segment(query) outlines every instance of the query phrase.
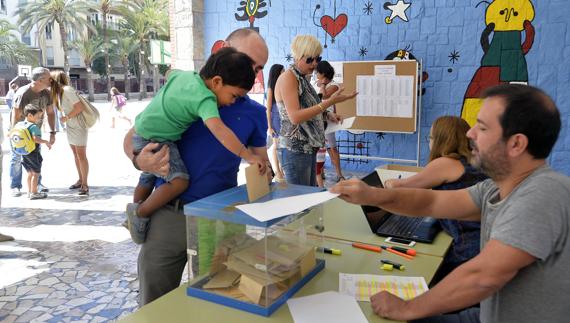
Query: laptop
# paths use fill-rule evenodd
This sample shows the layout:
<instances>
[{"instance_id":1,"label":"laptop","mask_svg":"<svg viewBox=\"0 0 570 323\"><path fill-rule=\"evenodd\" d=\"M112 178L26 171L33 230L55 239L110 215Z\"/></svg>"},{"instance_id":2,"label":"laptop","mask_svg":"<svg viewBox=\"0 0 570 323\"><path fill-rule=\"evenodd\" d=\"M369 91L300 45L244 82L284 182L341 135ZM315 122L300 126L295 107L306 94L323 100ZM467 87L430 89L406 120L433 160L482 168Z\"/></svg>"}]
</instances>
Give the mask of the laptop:
<instances>
[{"instance_id":1,"label":"laptop","mask_svg":"<svg viewBox=\"0 0 570 323\"><path fill-rule=\"evenodd\" d=\"M426 243L432 243L434 238L441 229L440 225L436 219L429 217L408 217L394 214L375 206L361 206L372 232L380 236L401 238ZM383 188L383 185L377 172L374 171L361 179L367 184L371 186Z\"/></svg>"}]
</instances>

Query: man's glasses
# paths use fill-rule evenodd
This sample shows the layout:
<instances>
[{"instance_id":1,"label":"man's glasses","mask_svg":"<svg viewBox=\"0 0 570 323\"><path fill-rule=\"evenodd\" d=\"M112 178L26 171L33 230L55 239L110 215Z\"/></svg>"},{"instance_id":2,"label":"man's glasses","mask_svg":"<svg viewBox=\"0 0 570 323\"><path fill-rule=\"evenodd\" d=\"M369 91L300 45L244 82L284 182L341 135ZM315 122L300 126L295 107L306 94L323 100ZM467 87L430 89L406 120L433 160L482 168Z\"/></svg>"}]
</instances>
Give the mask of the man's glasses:
<instances>
[{"instance_id":1,"label":"man's glasses","mask_svg":"<svg viewBox=\"0 0 570 323\"><path fill-rule=\"evenodd\" d=\"M314 60L315 61L318 63L321 62L322 58L322 56L317 56L315 57L307 57L306 59L306 63L308 64L312 64Z\"/></svg>"}]
</instances>

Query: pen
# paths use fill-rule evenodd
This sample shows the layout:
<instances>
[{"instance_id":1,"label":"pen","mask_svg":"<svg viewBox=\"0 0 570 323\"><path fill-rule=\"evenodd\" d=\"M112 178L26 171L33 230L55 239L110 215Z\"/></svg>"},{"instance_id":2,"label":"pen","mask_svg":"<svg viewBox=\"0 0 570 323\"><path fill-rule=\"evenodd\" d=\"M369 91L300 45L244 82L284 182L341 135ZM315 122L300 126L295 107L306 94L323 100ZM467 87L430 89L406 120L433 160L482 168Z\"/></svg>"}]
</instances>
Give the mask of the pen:
<instances>
[{"instance_id":1,"label":"pen","mask_svg":"<svg viewBox=\"0 0 570 323\"><path fill-rule=\"evenodd\" d=\"M381 248L377 246L368 245L366 244L356 243L352 243L352 246L356 248L358 248L375 252L379 253L381 252Z\"/></svg>"},{"instance_id":2,"label":"pen","mask_svg":"<svg viewBox=\"0 0 570 323\"><path fill-rule=\"evenodd\" d=\"M400 173L398 176L398 179L401 179L402 175Z\"/></svg>"},{"instance_id":3,"label":"pen","mask_svg":"<svg viewBox=\"0 0 570 323\"><path fill-rule=\"evenodd\" d=\"M321 252L329 254L337 255L341 255L342 251L339 249L335 249L323 247L318 247L315 249L319 252Z\"/></svg>"},{"instance_id":4,"label":"pen","mask_svg":"<svg viewBox=\"0 0 570 323\"><path fill-rule=\"evenodd\" d=\"M411 256L401 252L395 250L390 247L382 246L381 248L387 251L392 253L403 257L410 260L413 260L413 256Z\"/></svg>"},{"instance_id":5,"label":"pen","mask_svg":"<svg viewBox=\"0 0 570 323\"><path fill-rule=\"evenodd\" d=\"M401 264L394 262L393 262L389 260L383 260L385 259L381 260L382 263L388 265L392 265L394 269L395 268L402 271L405 270L405 266Z\"/></svg>"},{"instance_id":6,"label":"pen","mask_svg":"<svg viewBox=\"0 0 570 323\"><path fill-rule=\"evenodd\" d=\"M407 255L414 256L416 255L416 250L413 249L409 249L401 247L395 246L391 246L390 248L396 251L407 254Z\"/></svg>"}]
</instances>

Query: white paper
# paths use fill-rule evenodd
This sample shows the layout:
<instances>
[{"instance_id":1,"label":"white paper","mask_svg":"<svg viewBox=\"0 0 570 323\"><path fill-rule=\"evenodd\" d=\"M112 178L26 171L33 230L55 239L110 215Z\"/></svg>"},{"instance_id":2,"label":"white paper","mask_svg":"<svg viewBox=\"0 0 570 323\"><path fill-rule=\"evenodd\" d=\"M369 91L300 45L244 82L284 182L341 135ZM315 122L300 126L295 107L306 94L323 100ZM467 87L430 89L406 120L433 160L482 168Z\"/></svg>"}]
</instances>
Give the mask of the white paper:
<instances>
[{"instance_id":1,"label":"white paper","mask_svg":"<svg viewBox=\"0 0 570 323\"><path fill-rule=\"evenodd\" d=\"M405 300L412 299L426 292L428 289L427 283L423 277L389 276L379 275L351 274L339 273L339 292L354 298L356 301L365 301L369 302L371 296L381 291L387 291Z\"/></svg>"},{"instance_id":2,"label":"white paper","mask_svg":"<svg viewBox=\"0 0 570 323\"><path fill-rule=\"evenodd\" d=\"M413 118L413 104L414 100L413 83L413 76L381 76L357 75L356 80L358 93L356 115L359 116L377 116L388 117Z\"/></svg>"},{"instance_id":3,"label":"white paper","mask_svg":"<svg viewBox=\"0 0 570 323\"><path fill-rule=\"evenodd\" d=\"M272 200L267 202L243 204L236 206L240 210L261 222L268 221L280 217L292 214L298 213L308 208L325 202L338 196L340 194L334 194L327 191L322 192L306 194Z\"/></svg>"},{"instance_id":4,"label":"white paper","mask_svg":"<svg viewBox=\"0 0 570 323\"><path fill-rule=\"evenodd\" d=\"M343 62L329 62L333 68L334 68L335 72L333 79L336 83L343 83Z\"/></svg>"},{"instance_id":5,"label":"white paper","mask_svg":"<svg viewBox=\"0 0 570 323\"><path fill-rule=\"evenodd\" d=\"M417 174L417 172L413 172L405 171L395 170L380 168L376 168L376 170L380 179L383 184L388 180L393 179L398 179L407 178Z\"/></svg>"},{"instance_id":6,"label":"white paper","mask_svg":"<svg viewBox=\"0 0 570 323\"><path fill-rule=\"evenodd\" d=\"M352 118L347 118L342 121L342 123L340 123L328 122L327 128L325 130L325 134L327 134L341 130L347 129L351 128L355 120L355 117L350 117Z\"/></svg>"},{"instance_id":7,"label":"white paper","mask_svg":"<svg viewBox=\"0 0 570 323\"><path fill-rule=\"evenodd\" d=\"M377 76L383 76L381 75L388 76L392 76L396 75L396 66L394 65L375 65L374 68L374 75Z\"/></svg>"},{"instance_id":8,"label":"white paper","mask_svg":"<svg viewBox=\"0 0 570 323\"><path fill-rule=\"evenodd\" d=\"M368 322L357 302L353 297L341 294L333 291L303 297L293 298L287 301L288 306L295 323L344 323L348 322L355 323L361 323Z\"/></svg>"}]
</instances>

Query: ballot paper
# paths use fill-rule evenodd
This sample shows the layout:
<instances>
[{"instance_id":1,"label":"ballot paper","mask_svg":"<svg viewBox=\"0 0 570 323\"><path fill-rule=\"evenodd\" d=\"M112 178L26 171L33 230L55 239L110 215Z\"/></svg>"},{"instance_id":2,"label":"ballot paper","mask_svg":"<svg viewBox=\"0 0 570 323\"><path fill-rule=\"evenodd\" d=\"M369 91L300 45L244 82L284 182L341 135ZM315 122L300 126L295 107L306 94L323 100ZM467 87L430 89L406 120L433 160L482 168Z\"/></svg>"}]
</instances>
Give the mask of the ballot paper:
<instances>
[{"instance_id":1,"label":"ballot paper","mask_svg":"<svg viewBox=\"0 0 570 323\"><path fill-rule=\"evenodd\" d=\"M350 117L352 118L347 118L342 121L342 123L340 123L328 122L328 126L325 130L325 134L327 134L332 133L337 131L351 128L354 121L355 121L355 117Z\"/></svg>"},{"instance_id":2,"label":"ballot paper","mask_svg":"<svg viewBox=\"0 0 570 323\"><path fill-rule=\"evenodd\" d=\"M361 323L368 322L358 304L353 297L341 294L333 291L290 299L287 302L292 317L295 323L344 323L348 322L355 323Z\"/></svg>"},{"instance_id":3,"label":"ballot paper","mask_svg":"<svg viewBox=\"0 0 570 323\"><path fill-rule=\"evenodd\" d=\"M263 222L284 216L298 213L308 208L325 202L338 196L340 194L334 194L327 191L305 194L290 197L282 198L260 203L254 203L238 205L237 208L259 221Z\"/></svg>"},{"instance_id":4,"label":"ballot paper","mask_svg":"<svg viewBox=\"0 0 570 323\"><path fill-rule=\"evenodd\" d=\"M352 297L356 300L369 302L372 295L382 291L387 291L405 300L409 300L414 298L427 291L428 287L424 278L420 277L391 276L385 275L348 274L343 273L339 273L339 292Z\"/></svg>"}]
</instances>

